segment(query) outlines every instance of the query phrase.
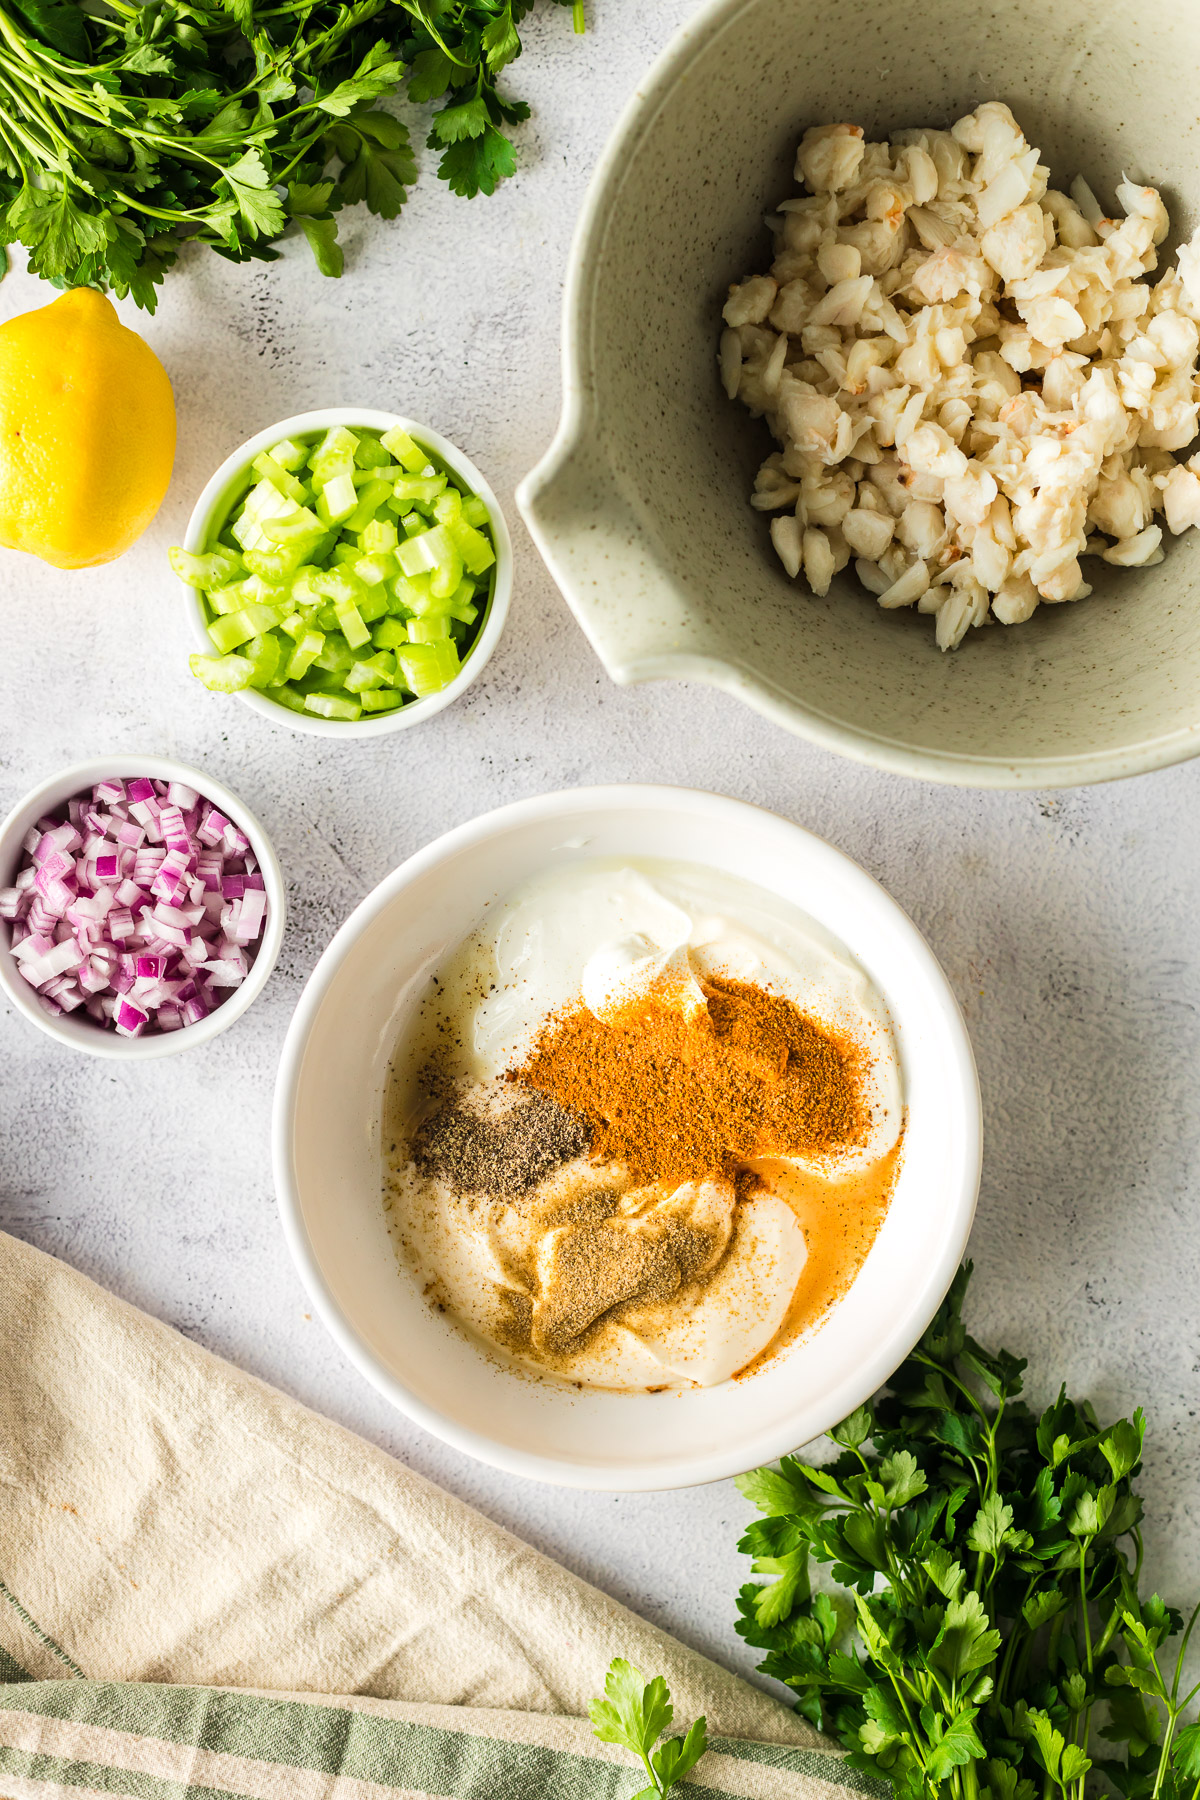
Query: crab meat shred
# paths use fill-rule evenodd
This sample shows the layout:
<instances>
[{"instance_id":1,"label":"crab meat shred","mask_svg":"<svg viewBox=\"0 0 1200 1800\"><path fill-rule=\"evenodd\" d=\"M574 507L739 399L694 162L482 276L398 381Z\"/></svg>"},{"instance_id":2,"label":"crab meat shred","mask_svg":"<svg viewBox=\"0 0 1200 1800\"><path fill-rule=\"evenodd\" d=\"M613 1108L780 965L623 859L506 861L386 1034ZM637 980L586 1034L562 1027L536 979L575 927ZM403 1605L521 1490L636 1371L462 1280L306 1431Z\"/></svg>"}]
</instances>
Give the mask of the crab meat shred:
<instances>
[{"instance_id":1,"label":"crab meat shred","mask_svg":"<svg viewBox=\"0 0 1200 1800\"><path fill-rule=\"evenodd\" d=\"M772 220L776 260L730 288L724 308L718 367L725 392L765 419L778 447L758 473L751 504L770 515L770 537L786 573L822 597L851 561L861 585L885 609L911 608L934 617L937 645L954 649L974 626L1024 623L1042 603L1072 602L1091 594L1081 557L1128 569L1161 562L1163 538L1200 524L1200 456L1175 460L1196 438L1200 411L1200 231L1153 282L1170 219L1157 190L1124 177L1115 192L1119 216L1109 217L1082 176L1059 190L1006 104L989 100L947 129L907 130L875 143L853 122L811 128L798 146L795 174L806 191L784 200Z\"/></svg>"}]
</instances>

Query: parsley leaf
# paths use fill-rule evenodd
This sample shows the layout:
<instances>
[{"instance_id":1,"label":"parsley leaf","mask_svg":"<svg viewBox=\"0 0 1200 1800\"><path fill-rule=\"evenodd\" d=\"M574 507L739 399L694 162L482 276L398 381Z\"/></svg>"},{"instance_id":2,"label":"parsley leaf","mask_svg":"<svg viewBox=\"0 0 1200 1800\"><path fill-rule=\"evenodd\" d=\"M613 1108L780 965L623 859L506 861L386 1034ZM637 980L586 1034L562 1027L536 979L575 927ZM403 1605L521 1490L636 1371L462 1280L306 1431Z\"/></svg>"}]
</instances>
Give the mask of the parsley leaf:
<instances>
[{"instance_id":1,"label":"parsley leaf","mask_svg":"<svg viewBox=\"0 0 1200 1800\"><path fill-rule=\"evenodd\" d=\"M429 136L440 157L439 172L457 195L490 194L517 166L508 130L529 116L529 106L498 91L497 78L522 51L517 26L536 0L303 0L279 8L245 0L164 0L128 8L83 7L74 0L3 0L11 61L0 60L0 118L10 121L6 159L0 159L0 243L24 242L34 271L61 285L106 286L153 310L158 285L187 240L197 241L236 261L274 258L273 241L287 230L305 235L324 274L342 272L335 217L343 206L363 203L380 218L396 218L417 172L406 129L378 103L406 88L414 102L444 100ZM47 135L42 89L28 87L19 71L27 65L45 69L53 89L54 133ZM328 189L321 205L296 198L304 189Z\"/></svg>"},{"instance_id":2,"label":"parsley leaf","mask_svg":"<svg viewBox=\"0 0 1200 1800\"><path fill-rule=\"evenodd\" d=\"M465 198L470 198L481 192L491 196L499 180L511 175L515 169L515 157L511 141L489 124L481 136L453 143L445 151L438 165L438 173L448 184L453 192Z\"/></svg>"},{"instance_id":3,"label":"parsley leaf","mask_svg":"<svg viewBox=\"0 0 1200 1800\"><path fill-rule=\"evenodd\" d=\"M658 1742L674 1717L670 1694L662 1676L647 1682L638 1670L626 1660L617 1657L610 1666L605 1680L605 1696L589 1702L589 1714L596 1738L623 1746L639 1758L651 1781L632 1800L659 1800L699 1762L707 1747L706 1721L701 1717L695 1721L685 1736L674 1736Z\"/></svg>"},{"instance_id":4,"label":"parsley leaf","mask_svg":"<svg viewBox=\"0 0 1200 1800\"><path fill-rule=\"evenodd\" d=\"M1145 1429L1143 1414L1102 1426L1091 1407L1061 1391L1039 1418L1020 1399L1025 1363L1006 1351L989 1352L967 1334L961 1315L971 1269L965 1265L924 1338L882 1392L829 1434L844 1452L834 1463L808 1464L794 1457L739 1478L738 1486L761 1514L740 1540L760 1580L740 1591L738 1632L764 1654L760 1671L791 1686L802 1716L841 1739L852 1767L889 1781L897 1800L1083 1800L1094 1770L1125 1800L1194 1800L1200 1784L1200 1723L1193 1716L1200 1686L1180 1697L1183 1650L1163 1661L1163 1645L1185 1630L1180 1614L1157 1596L1139 1597L1141 1502L1130 1484L1140 1469ZM813 1564L854 1593L853 1615L810 1584ZM1097 1752L1097 1737L1121 1749L1121 1756Z\"/></svg>"}]
</instances>

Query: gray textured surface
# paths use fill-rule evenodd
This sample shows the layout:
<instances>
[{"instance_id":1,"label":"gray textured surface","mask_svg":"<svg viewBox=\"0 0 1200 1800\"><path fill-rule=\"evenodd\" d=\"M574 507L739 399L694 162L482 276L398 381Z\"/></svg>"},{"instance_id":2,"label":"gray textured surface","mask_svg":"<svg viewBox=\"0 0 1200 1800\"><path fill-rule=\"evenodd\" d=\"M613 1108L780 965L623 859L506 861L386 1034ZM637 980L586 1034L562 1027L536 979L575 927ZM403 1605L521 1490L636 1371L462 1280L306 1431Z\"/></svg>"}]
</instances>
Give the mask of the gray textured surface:
<instances>
[{"instance_id":1,"label":"gray textured surface","mask_svg":"<svg viewBox=\"0 0 1200 1800\"><path fill-rule=\"evenodd\" d=\"M426 178L401 226L354 220L344 281L322 283L299 244L273 269L244 271L198 254L171 277L158 318L142 325L177 383L182 447L169 501L147 540L116 566L70 576L0 553L6 653L0 668L0 811L67 760L135 747L179 755L229 780L268 824L289 879L292 916L278 972L248 1018L209 1048L130 1071L65 1053L9 1012L0 1011L0 1226L62 1256L137 1304L383 1445L668 1628L734 1666L750 1666L732 1631L737 1527L748 1511L731 1485L631 1498L565 1493L499 1476L448 1451L390 1412L313 1323L275 1222L266 1137L275 1057L300 985L337 923L388 869L440 831L500 802L583 781L657 779L726 791L792 816L862 861L914 915L945 964L966 1009L981 1067L989 1136L976 1237L975 1330L1033 1358L1040 1397L1062 1377L1110 1407L1145 1403L1151 1415L1149 1570L1178 1599L1200 1589L1195 1413L1200 1222L1195 1219L1200 1128L1195 1107L1200 971L1195 945L1200 768L1044 799L940 790L878 775L802 746L721 696L676 685L619 692L603 676L512 515L519 568L511 624L487 675L454 710L380 745L333 746L274 729L190 682L186 620L163 559L215 463L254 429L307 406L364 399L430 419L478 460L504 499L550 438L558 410L557 310L570 227L591 162L647 58L689 9L688 0L596 0L595 32L580 43L557 8L533 21L517 76L535 104L520 177L492 201L458 202ZM47 301L49 291L17 274L0 287L0 316Z\"/></svg>"}]
</instances>

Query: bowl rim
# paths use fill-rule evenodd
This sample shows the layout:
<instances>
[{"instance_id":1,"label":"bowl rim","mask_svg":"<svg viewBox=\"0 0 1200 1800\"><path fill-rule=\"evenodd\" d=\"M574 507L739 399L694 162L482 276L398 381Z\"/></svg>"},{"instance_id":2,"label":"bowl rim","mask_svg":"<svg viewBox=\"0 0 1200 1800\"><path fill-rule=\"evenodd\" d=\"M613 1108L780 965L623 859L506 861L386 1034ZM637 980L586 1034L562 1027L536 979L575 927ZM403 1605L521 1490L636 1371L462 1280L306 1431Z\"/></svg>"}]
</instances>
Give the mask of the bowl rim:
<instances>
[{"instance_id":1,"label":"bowl rim","mask_svg":"<svg viewBox=\"0 0 1200 1800\"><path fill-rule=\"evenodd\" d=\"M6 932L0 946L0 989L26 1019L61 1044L83 1053L114 1060L146 1061L204 1045L239 1020L262 991L278 959L286 922L286 888L279 860L267 832L255 813L221 780L174 758L125 752L72 764L25 793L0 824L0 884L15 843L18 862L22 837L36 819L107 777L139 777L185 783L219 806L249 838L263 876L269 906L261 944L244 982L206 1019L177 1031L129 1038L87 1020L48 1014L38 1003L35 992L16 971Z\"/></svg>"},{"instance_id":2,"label":"bowl rim","mask_svg":"<svg viewBox=\"0 0 1200 1800\"><path fill-rule=\"evenodd\" d=\"M982 1103L972 1046L957 998L930 945L899 903L856 861L806 828L755 804L702 790L659 784L608 784L558 790L496 808L458 826L421 848L380 881L337 930L304 985L280 1053L272 1111L272 1159L276 1197L284 1239L318 1316L344 1354L390 1403L423 1429L462 1452L507 1473L566 1487L619 1492L656 1491L720 1480L794 1449L804 1431L777 1428L736 1449L701 1452L660 1469L646 1462L590 1464L514 1449L460 1423L410 1390L361 1337L324 1277L307 1231L293 1157L293 1123L303 1062L318 1014L356 940L398 896L431 869L515 826L585 813L669 809L688 814L716 831L738 820L791 847L837 860L875 905L887 911L920 962L954 1046L957 1093L950 1097L961 1113L962 1151L957 1180L947 1204L948 1227L939 1257L932 1262L919 1289L907 1296L903 1319L865 1355L852 1380L832 1393L847 1414L874 1393L909 1352L934 1316L962 1260L977 1206L982 1162Z\"/></svg>"},{"instance_id":3,"label":"bowl rim","mask_svg":"<svg viewBox=\"0 0 1200 1800\"><path fill-rule=\"evenodd\" d=\"M455 702L478 677L494 653L506 623L513 587L513 553L509 528L498 499L482 473L465 453L430 425L406 416L370 407L334 406L295 414L257 432L226 457L202 489L189 518L181 547L196 555L203 551L214 517L224 501L227 490L255 456L284 437L323 431L340 425L352 429L355 425L382 432L399 427L436 453L488 506L496 557L496 575L484 625L453 682L437 693L414 701L391 712L353 721L329 720L292 711L255 690L243 689L233 696L269 722L303 734L341 739L378 737L419 724ZM191 634L200 652L212 654L199 591L180 581L187 598Z\"/></svg>"},{"instance_id":4,"label":"bowl rim","mask_svg":"<svg viewBox=\"0 0 1200 1800\"><path fill-rule=\"evenodd\" d=\"M588 604L573 594L569 560L560 556L540 520L540 496L566 478L568 467L585 448L601 443L602 415L594 378L592 305L595 273L613 215L642 136L649 130L673 88L685 78L690 64L756 0L702 0L651 63L620 112L588 182L568 255L562 306L562 408L555 435L543 455L517 486L515 502L539 551L566 602L610 677L622 686L663 679L699 682L727 693L792 734L870 767L927 781L979 789L1036 790L1089 785L1172 767L1200 755L1200 722L1131 745L1046 757L1010 758L915 749L896 738L839 722L817 707L781 693L776 684L736 659L683 650L626 658L610 655L593 634Z\"/></svg>"}]
</instances>

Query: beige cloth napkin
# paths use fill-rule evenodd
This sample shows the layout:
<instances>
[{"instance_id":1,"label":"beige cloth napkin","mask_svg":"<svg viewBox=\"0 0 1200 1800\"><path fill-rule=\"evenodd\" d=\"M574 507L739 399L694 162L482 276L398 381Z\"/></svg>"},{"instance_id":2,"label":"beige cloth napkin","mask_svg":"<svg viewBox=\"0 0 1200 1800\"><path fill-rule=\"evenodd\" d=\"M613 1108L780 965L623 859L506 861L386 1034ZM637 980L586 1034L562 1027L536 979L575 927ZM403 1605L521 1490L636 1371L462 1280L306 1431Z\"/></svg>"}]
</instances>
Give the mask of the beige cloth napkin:
<instances>
[{"instance_id":1,"label":"beige cloth napkin","mask_svg":"<svg viewBox=\"0 0 1200 1800\"><path fill-rule=\"evenodd\" d=\"M37 1683L158 1683L421 1703L396 1710L396 1717L433 1717L432 1708L497 1709L515 1715L562 1715L563 1741L604 1757L580 1721L614 1654L667 1677L681 1721L705 1712L712 1735L818 1749L809 1769L822 1787L836 1772L827 1746L787 1708L662 1633L378 1450L117 1300L56 1260L0 1233L0 1682L17 1668L30 1678L24 1710ZM761 1787L769 1772L756 1764L749 1792L789 1795L816 1791L811 1783ZM519 1730L536 1740L557 1729L528 1720ZM492 1730L481 1711L466 1718L468 1731ZM60 1791L35 1783L20 1793Z\"/></svg>"}]
</instances>

